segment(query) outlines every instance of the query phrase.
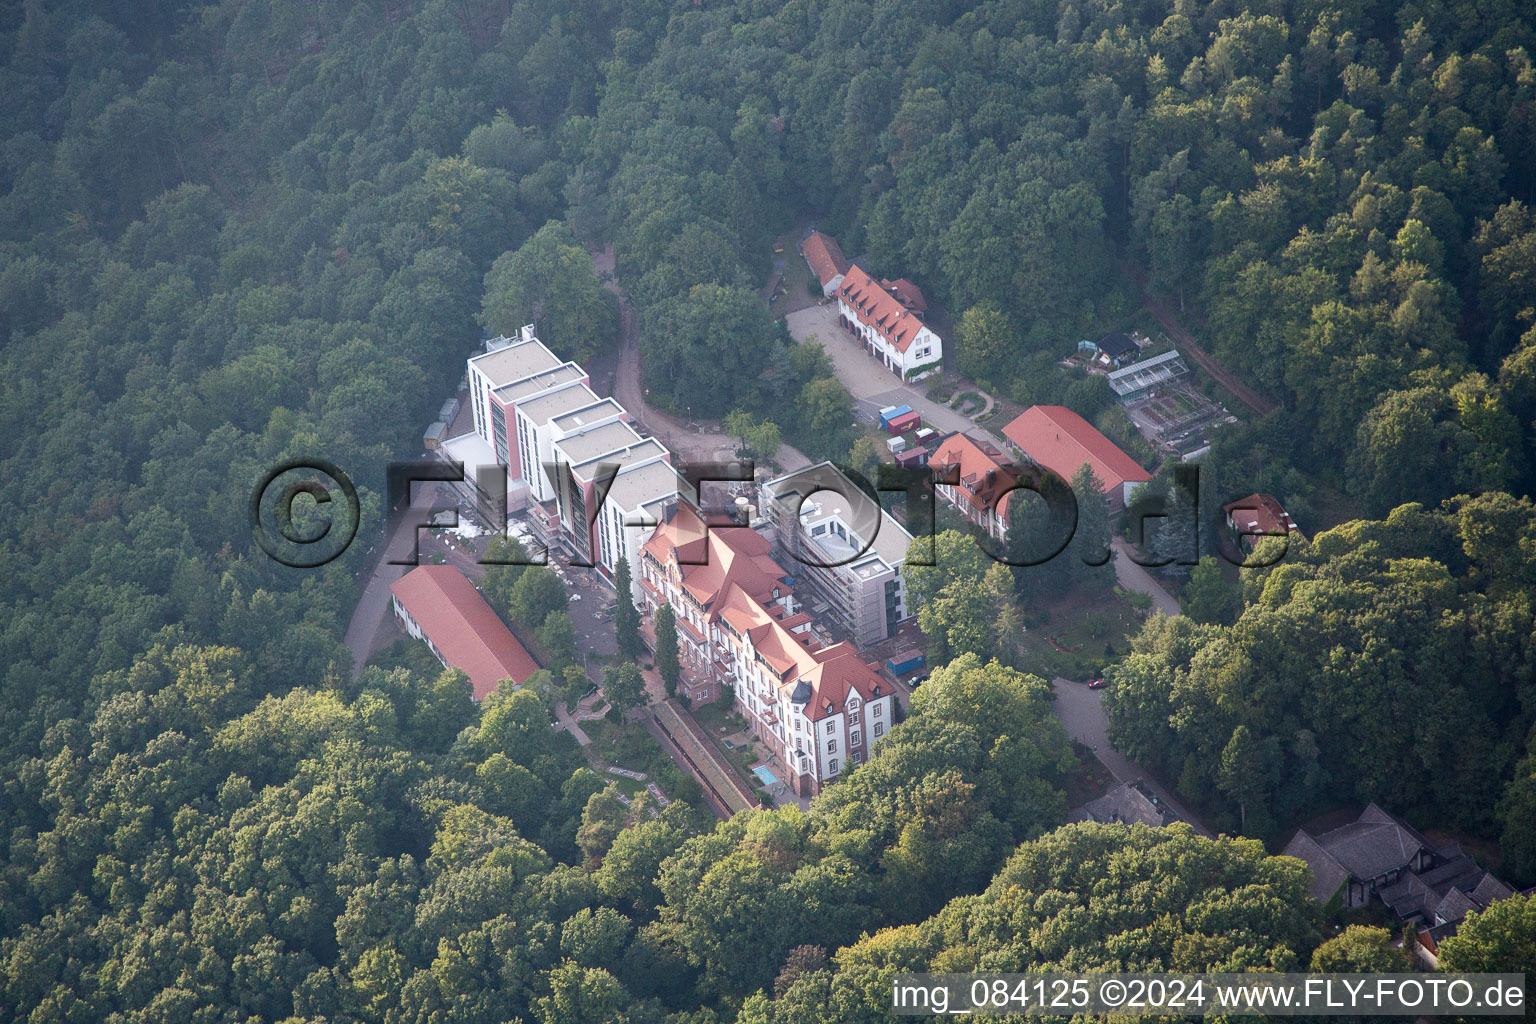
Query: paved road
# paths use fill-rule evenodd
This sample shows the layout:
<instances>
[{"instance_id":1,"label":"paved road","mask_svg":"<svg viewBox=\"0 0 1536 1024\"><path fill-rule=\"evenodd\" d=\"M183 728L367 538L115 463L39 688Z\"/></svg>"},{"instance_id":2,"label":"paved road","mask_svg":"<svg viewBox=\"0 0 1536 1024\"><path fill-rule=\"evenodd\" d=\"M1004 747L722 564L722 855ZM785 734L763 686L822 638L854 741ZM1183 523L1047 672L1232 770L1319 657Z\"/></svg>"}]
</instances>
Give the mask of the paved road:
<instances>
[{"instance_id":1,"label":"paved road","mask_svg":"<svg viewBox=\"0 0 1536 1024\"><path fill-rule=\"evenodd\" d=\"M925 397L926 384L908 385L868 354L855 338L839 327L836 303L829 302L792 312L786 319L792 337L799 343L813 339L821 344L833 362L834 371L856 402L864 402L875 410L892 405L906 404L922 414L924 421L943 433L959 431L986 437L1001 450L1008 450L1005 441L975 424L970 418Z\"/></svg>"},{"instance_id":2,"label":"paved road","mask_svg":"<svg viewBox=\"0 0 1536 1024\"><path fill-rule=\"evenodd\" d=\"M620 309L620 352L612 396L637 420L672 450L698 460L712 459L724 461L734 458L737 439L723 432L716 421L686 421L649 405L645 399L636 314L613 276L614 258L611 246L592 254L595 271L602 277L604 286L618 298ZM808 467L812 462L802 453L787 444L782 446L775 460L787 473Z\"/></svg>"},{"instance_id":3,"label":"paved road","mask_svg":"<svg viewBox=\"0 0 1536 1024\"><path fill-rule=\"evenodd\" d=\"M1152 790L1184 820L1192 824L1197 831L1206 836L1212 835L1207 826L1140 765L1112 747L1107 734L1107 718L1102 707L1103 690L1090 690L1085 683L1056 678L1052 684L1056 696L1055 707L1069 737L1092 748L1098 758L1121 783L1143 779Z\"/></svg>"},{"instance_id":4,"label":"paved road","mask_svg":"<svg viewBox=\"0 0 1536 1024\"><path fill-rule=\"evenodd\" d=\"M389 558L408 558L416 532L407 525L413 518L402 514L391 518L386 524L385 539L368 571L368 577L344 635L344 643L352 653L354 660L353 675L357 677L368 659L384 646L391 634L388 629L391 618L391 598L389 587L412 567L387 563ZM412 507L419 509L435 507L456 507L457 503L441 493L441 484L414 487ZM422 549L426 550L430 542L426 533L422 533Z\"/></svg>"},{"instance_id":5,"label":"paved road","mask_svg":"<svg viewBox=\"0 0 1536 1024\"><path fill-rule=\"evenodd\" d=\"M1155 608L1170 616L1181 614L1179 602L1146 568L1135 563L1131 557L1134 548L1121 537L1116 536L1111 540L1115 556L1113 561L1118 584L1125 590L1139 592L1150 596Z\"/></svg>"}]
</instances>

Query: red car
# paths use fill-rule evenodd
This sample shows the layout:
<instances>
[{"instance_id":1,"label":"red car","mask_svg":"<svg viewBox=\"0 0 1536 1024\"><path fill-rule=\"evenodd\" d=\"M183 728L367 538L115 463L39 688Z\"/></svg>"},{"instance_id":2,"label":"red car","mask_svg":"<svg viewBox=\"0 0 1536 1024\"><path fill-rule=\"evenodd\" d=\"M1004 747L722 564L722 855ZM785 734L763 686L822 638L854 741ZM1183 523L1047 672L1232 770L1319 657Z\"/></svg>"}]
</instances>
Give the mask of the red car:
<instances>
[{"instance_id":1,"label":"red car","mask_svg":"<svg viewBox=\"0 0 1536 1024\"><path fill-rule=\"evenodd\" d=\"M1088 682L1087 686L1091 689L1099 689L1104 688L1107 684L1105 678L1099 677Z\"/></svg>"}]
</instances>

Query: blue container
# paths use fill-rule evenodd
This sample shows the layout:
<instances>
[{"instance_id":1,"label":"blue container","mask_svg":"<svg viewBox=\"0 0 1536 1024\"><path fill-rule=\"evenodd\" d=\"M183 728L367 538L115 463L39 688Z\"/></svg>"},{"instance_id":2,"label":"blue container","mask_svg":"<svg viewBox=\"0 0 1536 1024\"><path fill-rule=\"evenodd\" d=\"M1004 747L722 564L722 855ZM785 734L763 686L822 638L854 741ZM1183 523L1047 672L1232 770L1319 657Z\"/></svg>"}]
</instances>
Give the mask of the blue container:
<instances>
[{"instance_id":1,"label":"blue container","mask_svg":"<svg viewBox=\"0 0 1536 1024\"><path fill-rule=\"evenodd\" d=\"M913 411L909 405L901 405L882 410L880 416L880 424L882 429L888 429L890 422Z\"/></svg>"},{"instance_id":2,"label":"blue container","mask_svg":"<svg viewBox=\"0 0 1536 1024\"><path fill-rule=\"evenodd\" d=\"M887 660L887 667L895 675L902 675L920 668L924 663L925 658L923 653L916 653L899 662L894 659Z\"/></svg>"}]
</instances>

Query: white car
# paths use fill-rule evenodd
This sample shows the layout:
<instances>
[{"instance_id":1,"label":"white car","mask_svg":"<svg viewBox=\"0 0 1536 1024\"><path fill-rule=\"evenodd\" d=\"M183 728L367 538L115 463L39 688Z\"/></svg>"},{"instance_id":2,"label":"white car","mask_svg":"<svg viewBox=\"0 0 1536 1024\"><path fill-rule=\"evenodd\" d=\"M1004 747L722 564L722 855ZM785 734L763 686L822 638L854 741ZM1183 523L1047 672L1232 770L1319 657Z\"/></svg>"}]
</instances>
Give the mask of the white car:
<instances>
[{"instance_id":1,"label":"white car","mask_svg":"<svg viewBox=\"0 0 1536 1024\"><path fill-rule=\"evenodd\" d=\"M569 598L572 601L578 601L582 600L581 594L571 594Z\"/></svg>"}]
</instances>

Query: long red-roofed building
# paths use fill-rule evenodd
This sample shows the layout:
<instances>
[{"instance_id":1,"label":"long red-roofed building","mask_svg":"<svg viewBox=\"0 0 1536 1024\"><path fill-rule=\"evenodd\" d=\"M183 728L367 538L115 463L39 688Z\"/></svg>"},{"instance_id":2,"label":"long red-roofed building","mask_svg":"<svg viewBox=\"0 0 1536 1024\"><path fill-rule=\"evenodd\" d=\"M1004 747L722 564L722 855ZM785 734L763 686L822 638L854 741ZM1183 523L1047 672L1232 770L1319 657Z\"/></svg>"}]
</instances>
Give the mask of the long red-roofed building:
<instances>
[{"instance_id":1,"label":"long red-roofed building","mask_svg":"<svg viewBox=\"0 0 1536 1024\"><path fill-rule=\"evenodd\" d=\"M1152 476L1127 454L1079 415L1066 407L1038 405L1026 410L1003 428L1003 435L1034 463L1052 471L1069 482L1085 464L1089 465L1103 487L1112 512L1119 512L1127 506L1135 489L1148 482Z\"/></svg>"},{"instance_id":2,"label":"long red-roofed building","mask_svg":"<svg viewBox=\"0 0 1536 1024\"><path fill-rule=\"evenodd\" d=\"M520 687L540 667L459 569L445 565L421 565L391 585L392 608L406 630L414 638L421 639L444 666L462 670L469 677L476 700L482 700L507 678Z\"/></svg>"},{"instance_id":3,"label":"long red-roofed building","mask_svg":"<svg viewBox=\"0 0 1536 1024\"><path fill-rule=\"evenodd\" d=\"M810 616L801 611L786 572L770 557L770 542L750 529L711 524L707 530L699 512L681 502L665 516L643 548L641 587L649 617L665 602L674 612L685 671L681 686L695 702L715 699L727 690L778 760L779 775L801 796L810 796L869 756L869 751L894 723L894 692L847 641L824 647L813 636Z\"/></svg>"},{"instance_id":4,"label":"long red-roofed building","mask_svg":"<svg viewBox=\"0 0 1536 1024\"><path fill-rule=\"evenodd\" d=\"M927 461L937 481L952 476L958 481L953 484L935 483L936 493L994 539L1004 540L1007 532L1009 495L1019 478L1019 468L988 441L955 432L944 438Z\"/></svg>"},{"instance_id":5,"label":"long red-roofed building","mask_svg":"<svg viewBox=\"0 0 1536 1024\"><path fill-rule=\"evenodd\" d=\"M906 380L916 380L941 369L942 339L924 323L922 313L927 308L920 291L909 280L877 281L856 264L849 267L837 292L841 326L858 337L869 354L880 359L887 369Z\"/></svg>"},{"instance_id":6,"label":"long red-roofed building","mask_svg":"<svg viewBox=\"0 0 1536 1024\"><path fill-rule=\"evenodd\" d=\"M833 296L840 286L848 267L848 263L834 238L813 229L800 244L800 250L810 269L817 278L824 296Z\"/></svg>"}]
</instances>

